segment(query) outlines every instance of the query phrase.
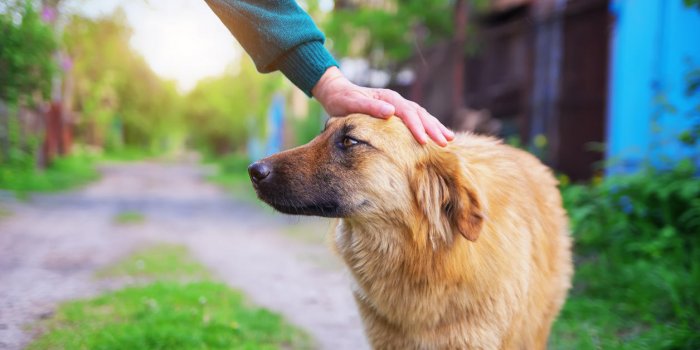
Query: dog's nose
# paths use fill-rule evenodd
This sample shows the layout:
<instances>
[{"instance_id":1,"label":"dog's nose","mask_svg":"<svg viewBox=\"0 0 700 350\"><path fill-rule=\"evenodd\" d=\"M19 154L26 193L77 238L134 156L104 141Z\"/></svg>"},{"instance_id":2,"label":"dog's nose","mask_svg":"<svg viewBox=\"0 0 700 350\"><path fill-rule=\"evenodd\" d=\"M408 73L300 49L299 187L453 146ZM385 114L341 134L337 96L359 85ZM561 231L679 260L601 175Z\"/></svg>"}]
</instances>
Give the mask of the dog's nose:
<instances>
[{"instance_id":1,"label":"dog's nose","mask_svg":"<svg viewBox=\"0 0 700 350\"><path fill-rule=\"evenodd\" d=\"M263 180L269 176L271 172L271 167L266 164L262 162L255 162L248 167L248 171L251 179L254 183L258 183Z\"/></svg>"}]
</instances>

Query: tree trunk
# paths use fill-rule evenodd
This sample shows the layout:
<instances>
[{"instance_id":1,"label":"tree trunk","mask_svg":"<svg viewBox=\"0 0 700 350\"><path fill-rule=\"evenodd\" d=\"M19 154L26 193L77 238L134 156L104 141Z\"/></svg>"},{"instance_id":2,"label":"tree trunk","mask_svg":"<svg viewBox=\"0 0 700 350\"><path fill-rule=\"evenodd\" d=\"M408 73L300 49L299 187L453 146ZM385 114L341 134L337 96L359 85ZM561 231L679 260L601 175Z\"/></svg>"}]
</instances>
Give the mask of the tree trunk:
<instances>
[{"instance_id":1,"label":"tree trunk","mask_svg":"<svg viewBox=\"0 0 700 350\"><path fill-rule=\"evenodd\" d=\"M456 0L455 4L454 25L454 30L452 48L452 64L453 66L451 106L451 114L447 122L453 126L458 122L456 117L459 112L464 106L463 102L465 85L465 73L464 50L466 41L467 25L469 13L469 7L468 0Z\"/></svg>"}]
</instances>

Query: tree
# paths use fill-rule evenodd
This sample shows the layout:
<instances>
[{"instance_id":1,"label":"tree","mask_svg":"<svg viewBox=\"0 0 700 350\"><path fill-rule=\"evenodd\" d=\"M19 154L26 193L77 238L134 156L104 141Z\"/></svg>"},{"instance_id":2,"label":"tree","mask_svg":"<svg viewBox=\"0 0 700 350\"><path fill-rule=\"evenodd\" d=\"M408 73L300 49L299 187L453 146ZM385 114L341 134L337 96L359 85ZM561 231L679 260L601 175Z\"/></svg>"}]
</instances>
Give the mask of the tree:
<instances>
[{"instance_id":1,"label":"tree","mask_svg":"<svg viewBox=\"0 0 700 350\"><path fill-rule=\"evenodd\" d=\"M51 82L57 71L52 56L58 46L51 27L43 22L32 1L8 0L0 2L0 105L7 103L7 110L5 114L0 114L0 163L32 168L34 164L34 143L21 135L19 118L15 113L21 105L31 106L50 96Z\"/></svg>"},{"instance_id":2,"label":"tree","mask_svg":"<svg viewBox=\"0 0 700 350\"><path fill-rule=\"evenodd\" d=\"M375 65L386 66L407 59L414 51L417 44L430 43L452 36L453 18L449 15L452 11L454 1L448 0L388 0L363 4L363 1L336 1L336 7L324 27L328 37L333 38L333 50L343 56L354 56L369 57Z\"/></svg>"},{"instance_id":3,"label":"tree","mask_svg":"<svg viewBox=\"0 0 700 350\"><path fill-rule=\"evenodd\" d=\"M128 25L123 11L117 10L114 14L95 19L87 18L73 14L65 28L63 41L67 51L75 62L71 73L75 86L73 106L80 112L82 119L80 127L88 142L104 147L108 150L118 149L124 146L147 148L156 146L171 134L181 128L181 108L180 97L173 82L164 81L154 73L142 57L132 50L129 44L131 29Z\"/></svg>"},{"instance_id":4,"label":"tree","mask_svg":"<svg viewBox=\"0 0 700 350\"><path fill-rule=\"evenodd\" d=\"M253 129L264 133L264 121L273 93L279 90L284 81L278 73L262 75L257 72L250 58L245 56L236 64L231 66L228 73L221 76L202 81L188 95L186 101L186 114L188 130L195 144L209 153L220 154L233 151L240 151L245 147Z\"/></svg>"},{"instance_id":5,"label":"tree","mask_svg":"<svg viewBox=\"0 0 700 350\"><path fill-rule=\"evenodd\" d=\"M39 93L41 97L47 98L50 93L51 81L57 70L52 58L53 54L57 47L52 28L42 21L31 0L8 0L0 2L0 99L12 103L24 102L30 104L36 102L35 94Z\"/></svg>"},{"instance_id":6,"label":"tree","mask_svg":"<svg viewBox=\"0 0 700 350\"><path fill-rule=\"evenodd\" d=\"M381 0L377 1L361 0L336 0L334 9L325 22L324 27L327 37L332 38L333 50L342 56L364 57L369 58L377 66L390 66L394 63L406 60L423 46L430 46L440 41L454 37L456 28L454 15L463 5L454 0ZM479 10L487 8L490 4L490 0L464 0L467 7Z\"/></svg>"}]
</instances>

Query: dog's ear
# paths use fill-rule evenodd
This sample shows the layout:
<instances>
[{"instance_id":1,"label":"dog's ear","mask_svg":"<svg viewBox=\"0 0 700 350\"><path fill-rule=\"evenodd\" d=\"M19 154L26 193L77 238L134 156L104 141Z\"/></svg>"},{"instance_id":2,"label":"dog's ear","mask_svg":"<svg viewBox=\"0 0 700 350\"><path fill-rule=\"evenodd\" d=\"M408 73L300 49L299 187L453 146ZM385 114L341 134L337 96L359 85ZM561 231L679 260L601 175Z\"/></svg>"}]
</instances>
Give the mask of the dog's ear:
<instances>
[{"instance_id":1,"label":"dog's ear","mask_svg":"<svg viewBox=\"0 0 700 350\"><path fill-rule=\"evenodd\" d=\"M471 178L462 167L458 158L453 154L446 152L440 152L439 154L433 155L417 165L411 183L417 204L427 220L429 234L434 246L436 237L448 243L452 242L453 233L457 232L470 241L476 241L480 233L483 221L480 196Z\"/></svg>"}]
</instances>

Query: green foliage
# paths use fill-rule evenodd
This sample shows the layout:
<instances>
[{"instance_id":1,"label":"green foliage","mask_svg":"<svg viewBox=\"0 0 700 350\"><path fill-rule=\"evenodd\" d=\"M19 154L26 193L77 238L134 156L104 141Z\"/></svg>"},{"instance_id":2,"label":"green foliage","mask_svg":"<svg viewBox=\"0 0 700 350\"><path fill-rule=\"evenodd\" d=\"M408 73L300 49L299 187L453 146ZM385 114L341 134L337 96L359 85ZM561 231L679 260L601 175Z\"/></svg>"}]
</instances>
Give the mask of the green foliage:
<instances>
[{"instance_id":1,"label":"green foliage","mask_svg":"<svg viewBox=\"0 0 700 350\"><path fill-rule=\"evenodd\" d=\"M29 192L38 192L55 191L67 189L75 187L97 179L99 175L95 167L95 158L91 156L82 154L75 154L67 157L57 158L48 168L41 170L34 167L33 163L29 163L23 166L0 166L0 189L15 191L20 195ZM33 158L27 158L23 162L31 162Z\"/></svg>"},{"instance_id":2,"label":"green foliage","mask_svg":"<svg viewBox=\"0 0 700 350\"><path fill-rule=\"evenodd\" d=\"M416 44L414 30L419 27L424 29L426 36L425 41L429 43L448 37L452 35L452 16L454 1L444 0L397 0L383 2L381 6L372 7L368 6L344 7L336 8L325 25L325 31L328 37L333 38L333 50L344 56L358 56L367 57L380 53L386 56L386 63L404 60L412 54Z\"/></svg>"},{"instance_id":3,"label":"green foliage","mask_svg":"<svg viewBox=\"0 0 700 350\"><path fill-rule=\"evenodd\" d=\"M700 10L700 0L683 0L684 5L688 7L694 7L699 10Z\"/></svg>"},{"instance_id":4,"label":"green foliage","mask_svg":"<svg viewBox=\"0 0 700 350\"><path fill-rule=\"evenodd\" d=\"M226 156L214 159L213 162L217 168L217 172L213 175L209 177L209 180L224 187L232 193L236 198L249 201L264 206L257 198L257 196L252 186L248 175L247 168L251 161L247 156L240 154L230 154Z\"/></svg>"},{"instance_id":5,"label":"green foliage","mask_svg":"<svg viewBox=\"0 0 700 350\"><path fill-rule=\"evenodd\" d=\"M216 162L218 165L220 172L224 173L229 174L234 177L247 180L248 178L247 167L250 165L251 161L246 155L240 154L229 154L221 158L217 158Z\"/></svg>"},{"instance_id":6,"label":"green foliage","mask_svg":"<svg viewBox=\"0 0 700 350\"><path fill-rule=\"evenodd\" d=\"M322 130L324 124L322 106L316 101L314 100L309 103L309 110L308 115L303 118L291 118L290 123L295 135L295 143L299 145L307 143L317 136Z\"/></svg>"},{"instance_id":7,"label":"green foliage","mask_svg":"<svg viewBox=\"0 0 700 350\"><path fill-rule=\"evenodd\" d=\"M72 73L75 84L74 101L75 108L81 111L81 123L78 129L79 133L87 143L102 146L109 152L118 151L126 147L138 147L146 150L167 148L169 141L173 139L173 135L182 131L182 102L174 83L160 79L151 69L142 57L133 51L129 44L131 30L126 21L124 13L118 10L115 14L95 19L86 18L78 15L71 16L64 30L63 42L74 63Z\"/></svg>"},{"instance_id":8,"label":"green foliage","mask_svg":"<svg viewBox=\"0 0 700 350\"><path fill-rule=\"evenodd\" d=\"M57 70L52 56L57 48L57 44L51 27L42 21L39 14L34 6L34 2L29 0L7 0L0 3L0 99L13 104L20 102L30 105L35 102L33 95L38 91L45 99L50 95L51 81Z\"/></svg>"},{"instance_id":9,"label":"green foliage","mask_svg":"<svg viewBox=\"0 0 700 350\"><path fill-rule=\"evenodd\" d=\"M686 160L672 170L664 171L649 169L634 175L611 177L596 185L573 185L562 188L563 199L568 210L575 239L577 268L573 290L553 333L552 344L555 349L696 349L700 347L700 322L697 317L700 312L700 238L700 180L697 169Z\"/></svg>"},{"instance_id":10,"label":"green foliage","mask_svg":"<svg viewBox=\"0 0 700 350\"><path fill-rule=\"evenodd\" d=\"M240 293L234 292L222 284L211 282L199 282L184 284L172 282L160 282L146 286L129 288L101 296L91 300L71 302L61 306L48 325L49 331L28 347L28 349L202 349L256 349L309 348L307 339L302 333L286 323L280 316L264 309L251 307Z\"/></svg>"},{"instance_id":11,"label":"green foliage","mask_svg":"<svg viewBox=\"0 0 700 350\"><path fill-rule=\"evenodd\" d=\"M262 75L256 71L252 61L246 56L241 59L239 70L218 77L200 82L186 98L186 111L188 130L194 144L209 154L222 154L243 150L250 135L254 134L262 134L265 130L261 127L265 118L273 93L281 88L283 80L281 74Z\"/></svg>"},{"instance_id":12,"label":"green foliage","mask_svg":"<svg viewBox=\"0 0 700 350\"><path fill-rule=\"evenodd\" d=\"M700 68L695 67L687 72L684 78L686 87L685 92L686 96L690 98L695 98L696 104L692 107L694 107L686 116L693 121L691 126L680 134L678 138L684 145L693 146L700 144ZM700 9L700 1L698 4L698 9Z\"/></svg>"},{"instance_id":13,"label":"green foliage","mask_svg":"<svg viewBox=\"0 0 700 350\"><path fill-rule=\"evenodd\" d=\"M52 79L58 70L52 57L58 46L51 27L43 22L34 6L34 2L27 0L9 0L0 3L0 105L4 104L8 107L6 113L0 112L0 167L0 186L16 186L18 181L10 179L7 173L10 168L17 169L22 175L34 168L36 162L34 157L38 144L38 140L22 132L18 114L20 106L33 106L43 98L47 98L50 94Z\"/></svg>"}]
</instances>

